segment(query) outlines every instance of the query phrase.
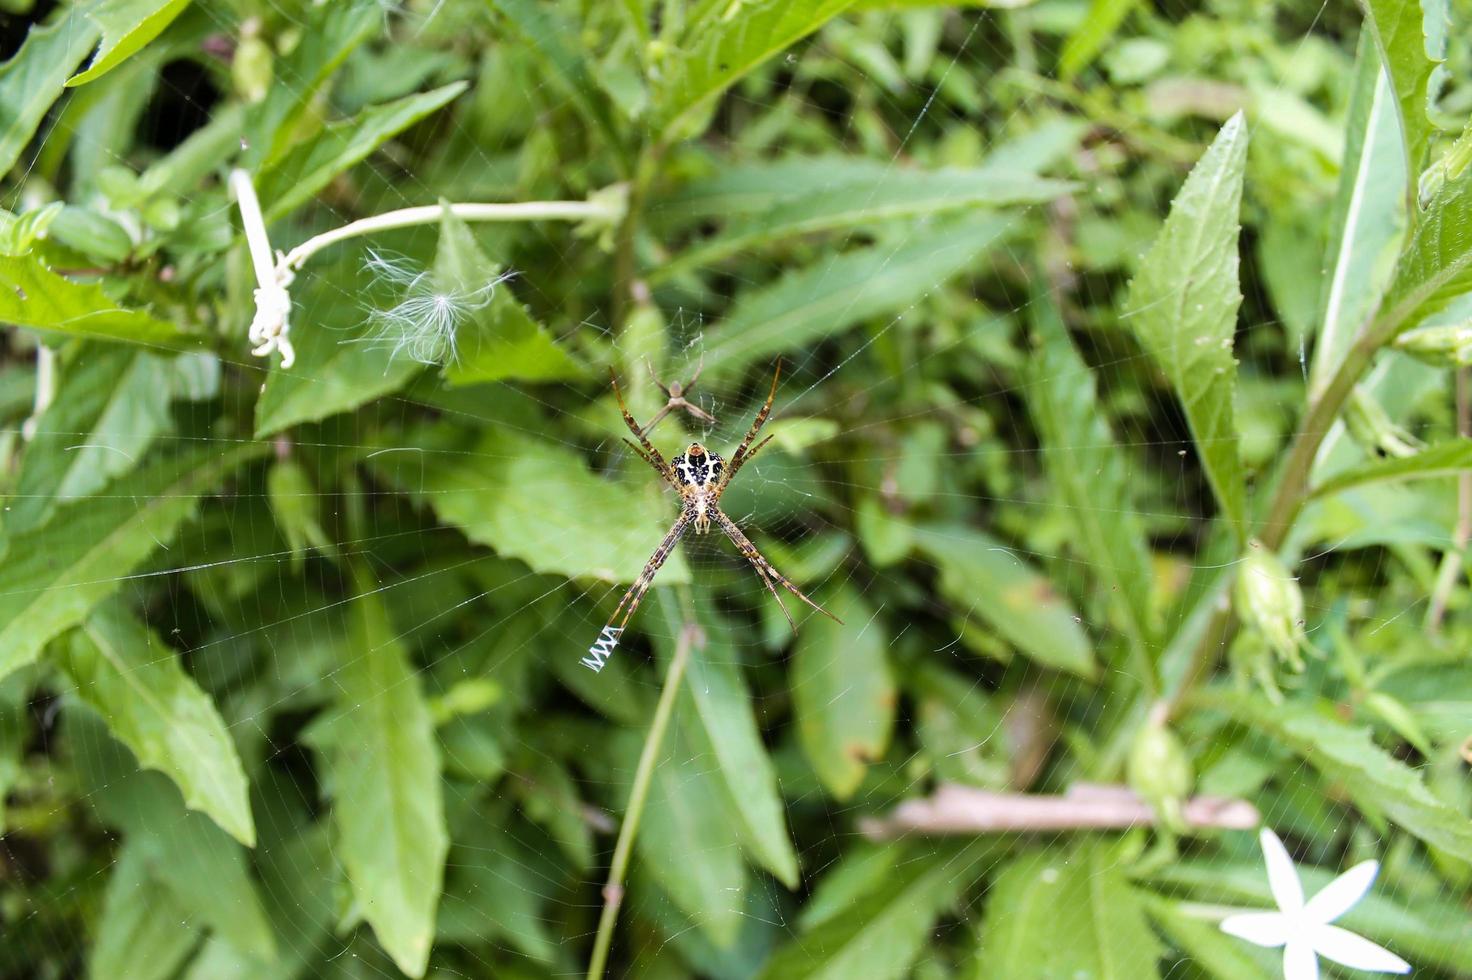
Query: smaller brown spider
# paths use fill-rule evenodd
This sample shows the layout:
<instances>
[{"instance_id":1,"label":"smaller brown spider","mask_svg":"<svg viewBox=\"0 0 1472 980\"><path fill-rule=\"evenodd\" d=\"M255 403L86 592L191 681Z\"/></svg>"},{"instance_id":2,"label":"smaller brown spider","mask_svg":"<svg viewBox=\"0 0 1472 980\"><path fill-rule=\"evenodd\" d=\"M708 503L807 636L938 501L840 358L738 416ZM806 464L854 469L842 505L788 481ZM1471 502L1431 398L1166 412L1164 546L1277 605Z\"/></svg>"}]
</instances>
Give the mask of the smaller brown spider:
<instances>
[{"instance_id":1,"label":"smaller brown spider","mask_svg":"<svg viewBox=\"0 0 1472 980\"><path fill-rule=\"evenodd\" d=\"M640 444L624 441L680 495L682 506L680 514L631 587L626 592L582 664L596 671L601 670L654 578L684 533L692 526L697 534L707 533L714 522L748 560L769 592L773 595L795 633L797 627L775 587L777 583L817 611L839 623L839 619L803 593L763 557L734 521L719 508L719 500L735 474L771 440L771 435L752 448L752 444L770 414L780 374L779 363L767 399L728 465L719 454L709 451L698 442L692 442L685 451L666 462L627 409L615 375L610 371L614 391L626 424Z\"/></svg>"}]
</instances>

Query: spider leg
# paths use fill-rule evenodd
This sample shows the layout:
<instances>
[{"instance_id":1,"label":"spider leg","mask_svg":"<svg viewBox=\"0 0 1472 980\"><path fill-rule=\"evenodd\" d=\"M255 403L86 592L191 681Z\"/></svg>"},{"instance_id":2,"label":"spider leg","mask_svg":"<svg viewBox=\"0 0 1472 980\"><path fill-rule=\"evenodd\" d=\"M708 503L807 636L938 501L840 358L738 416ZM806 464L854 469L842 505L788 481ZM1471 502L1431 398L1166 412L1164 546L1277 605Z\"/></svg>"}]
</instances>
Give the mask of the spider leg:
<instances>
[{"instance_id":1,"label":"spider leg","mask_svg":"<svg viewBox=\"0 0 1472 980\"><path fill-rule=\"evenodd\" d=\"M582 662L597 671L616 646L619 637L631 619L658 572L685 532L692 518L691 511L685 510L676 520L632 585L624 594L609 620L600 632L599 640L589 652L589 658Z\"/></svg>"},{"instance_id":2,"label":"spider leg","mask_svg":"<svg viewBox=\"0 0 1472 980\"><path fill-rule=\"evenodd\" d=\"M747 452L749 448L768 418L774 400L781 369L780 360L775 369L769 393L762 407L759 411L745 437L731 458L716 490L718 495L725 487L752 453Z\"/></svg>"},{"instance_id":3,"label":"spider leg","mask_svg":"<svg viewBox=\"0 0 1472 980\"><path fill-rule=\"evenodd\" d=\"M767 583L770 590L772 580L782 586L810 607L842 625L841 620L810 598L766 560L757 550L752 542L725 513L717 507L714 511L714 519L721 529L739 550L765 579L771 579Z\"/></svg>"},{"instance_id":4,"label":"spider leg","mask_svg":"<svg viewBox=\"0 0 1472 980\"><path fill-rule=\"evenodd\" d=\"M766 588L774 598L792 630L795 636L797 631L795 623L785 605L780 594L776 589L763 567L754 560L749 558L756 572Z\"/></svg>"},{"instance_id":5,"label":"spider leg","mask_svg":"<svg viewBox=\"0 0 1472 980\"><path fill-rule=\"evenodd\" d=\"M629 411L617 382L616 375L610 367L610 375L614 392L623 418L627 426L639 442L650 459L654 461L660 469L667 472L668 468L666 462L655 446L648 439L644 429L639 426Z\"/></svg>"}]
</instances>

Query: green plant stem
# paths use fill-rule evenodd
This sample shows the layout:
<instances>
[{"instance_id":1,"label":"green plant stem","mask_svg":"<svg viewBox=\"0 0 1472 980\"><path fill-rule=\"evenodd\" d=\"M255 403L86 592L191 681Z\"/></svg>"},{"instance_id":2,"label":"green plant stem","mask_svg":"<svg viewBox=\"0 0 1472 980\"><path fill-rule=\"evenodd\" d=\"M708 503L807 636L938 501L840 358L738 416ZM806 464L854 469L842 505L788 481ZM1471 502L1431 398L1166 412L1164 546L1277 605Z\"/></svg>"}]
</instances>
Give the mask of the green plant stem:
<instances>
[{"instance_id":1,"label":"green plant stem","mask_svg":"<svg viewBox=\"0 0 1472 980\"><path fill-rule=\"evenodd\" d=\"M1320 447L1360 378L1372 362L1376 353L1396 335L1402 316L1374 320L1351 347L1322 393L1311 405L1297 431L1280 471L1278 482L1265 517L1259 525L1257 537L1265 547L1277 552L1286 540L1307 498L1312 471ZM1178 716L1185 700L1200 682L1216 659L1216 653L1230 643L1235 627L1230 603L1223 603L1215 612L1172 693L1168 696L1169 716Z\"/></svg>"},{"instance_id":2,"label":"green plant stem","mask_svg":"<svg viewBox=\"0 0 1472 980\"><path fill-rule=\"evenodd\" d=\"M1472 537L1472 473L1463 472L1458 478L1458 517L1453 533L1452 546L1443 556L1432 593L1426 619L1426 629L1432 633L1439 632L1451 595L1463 566L1463 553ZM1463 438L1472 437L1472 371L1460 367L1455 374L1455 402L1458 432Z\"/></svg>"},{"instance_id":3,"label":"green plant stem","mask_svg":"<svg viewBox=\"0 0 1472 980\"><path fill-rule=\"evenodd\" d=\"M660 698L640 755L624 817L616 843L603 893L604 900L587 973L588 980L598 980L604 975L618 913L622 903L627 869L651 783L656 761L661 749L691 651L699 638L699 627L688 622L681 632L665 680Z\"/></svg>"}]
</instances>

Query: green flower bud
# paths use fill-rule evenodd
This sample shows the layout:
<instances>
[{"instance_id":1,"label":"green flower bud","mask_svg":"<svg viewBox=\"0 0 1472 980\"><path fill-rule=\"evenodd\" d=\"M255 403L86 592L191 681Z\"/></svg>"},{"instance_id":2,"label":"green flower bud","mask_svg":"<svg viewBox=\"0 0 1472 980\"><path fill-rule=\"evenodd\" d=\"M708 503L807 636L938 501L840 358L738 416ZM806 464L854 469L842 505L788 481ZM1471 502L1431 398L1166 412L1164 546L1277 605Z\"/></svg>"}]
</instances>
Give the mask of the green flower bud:
<instances>
[{"instance_id":1,"label":"green flower bud","mask_svg":"<svg viewBox=\"0 0 1472 980\"><path fill-rule=\"evenodd\" d=\"M1299 651L1305 640L1303 617L1304 607L1302 594L1297 580L1275 554L1253 539L1243 557L1235 586L1235 604L1238 617L1246 626L1259 634L1278 659L1301 671L1303 664Z\"/></svg>"},{"instance_id":2,"label":"green flower bud","mask_svg":"<svg viewBox=\"0 0 1472 980\"><path fill-rule=\"evenodd\" d=\"M252 104L260 102L264 99L272 81L274 56L270 45L253 33L241 38L236 48L231 65L231 77L236 91L245 102Z\"/></svg>"},{"instance_id":3,"label":"green flower bud","mask_svg":"<svg viewBox=\"0 0 1472 980\"><path fill-rule=\"evenodd\" d=\"M1172 730L1162 723L1149 721L1136 735L1127 760L1127 777L1131 788L1155 807L1163 825L1178 832L1184 831L1181 802L1191 792L1194 782L1194 770L1184 746Z\"/></svg>"},{"instance_id":4,"label":"green flower bud","mask_svg":"<svg viewBox=\"0 0 1472 980\"><path fill-rule=\"evenodd\" d=\"M1424 327L1406 332L1396 339L1394 347L1435 367L1461 367L1472 366L1472 320L1461 324Z\"/></svg>"}]
</instances>

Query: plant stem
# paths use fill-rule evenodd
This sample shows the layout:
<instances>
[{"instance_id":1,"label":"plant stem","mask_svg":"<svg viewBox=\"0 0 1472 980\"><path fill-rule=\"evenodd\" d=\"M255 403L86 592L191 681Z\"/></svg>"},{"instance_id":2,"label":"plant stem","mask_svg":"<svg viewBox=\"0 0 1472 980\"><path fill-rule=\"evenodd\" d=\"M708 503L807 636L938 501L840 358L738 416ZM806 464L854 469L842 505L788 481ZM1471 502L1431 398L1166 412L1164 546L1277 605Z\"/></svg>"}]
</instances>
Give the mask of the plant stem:
<instances>
[{"instance_id":1,"label":"plant stem","mask_svg":"<svg viewBox=\"0 0 1472 980\"><path fill-rule=\"evenodd\" d=\"M657 707L638 762L628 802L611 861L608 877L603 889L604 904L601 913L587 975L588 980L598 980L604 975L615 925L624 894L625 876L655 767L690 654L700 637L699 626L688 622L680 633Z\"/></svg>"},{"instance_id":2,"label":"plant stem","mask_svg":"<svg viewBox=\"0 0 1472 980\"><path fill-rule=\"evenodd\" d=\"M381 231L438 222L447 210L462 220L476 222L498 222L544 220L584 221L601 219L618 220L621 208L614 202L590 201L542 201L514 203L458 203L412 207L388 212L358 220L316 236L297 246L287 253L278 265L278 271L296 271L315 253L340 241Z\"/></svg>"},{"instance_id":3,"label":"plant stem","mask_svg":"<svg viewBox=\"0 0 1472 980\"><path fill-rule=\"evenodd\" d=\"M1454 587L1463 565L1463 553L1472 537L1472 473L1464 472L1458 478L1458 516L1452 539L1452 546L1444 555L1438 572L1427 614L1426 627L1429 632L1438 633L1445 614L1451 591ZM1466 368L1459 368L1455 375L1455 398L1458 434L1464 437L1472 436L1472 389L1472 373Z\"/></svg>"}]
</instances>

